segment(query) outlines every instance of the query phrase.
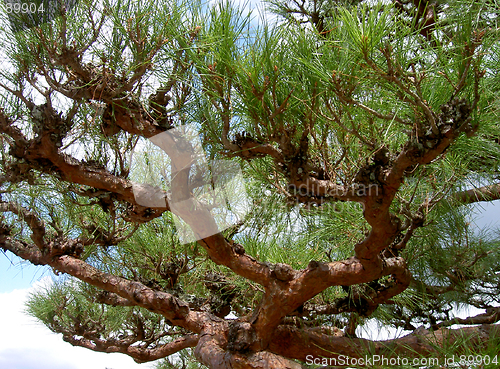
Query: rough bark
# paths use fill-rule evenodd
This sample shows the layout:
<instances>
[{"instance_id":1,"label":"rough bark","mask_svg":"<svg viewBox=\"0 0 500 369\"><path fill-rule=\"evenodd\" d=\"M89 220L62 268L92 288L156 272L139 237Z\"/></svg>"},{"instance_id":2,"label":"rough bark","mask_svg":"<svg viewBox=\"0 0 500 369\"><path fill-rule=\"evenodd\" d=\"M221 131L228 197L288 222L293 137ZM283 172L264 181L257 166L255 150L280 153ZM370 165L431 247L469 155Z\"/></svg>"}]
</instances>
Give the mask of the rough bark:
<instances>
[{"instance_id":1,"label":"rough bark","mask_svg":"<svg viewBox=\"0 0 500 369\"><path fill-rule=\"evenodd\" d=\"M500 199L500 184L491 184L493 185L484 186L460 192L454 194L453 199L461 203L465 204L469 204L478 202L491 201Z\"/></svg>"},{"instance_id":2,"label":"rough bark","mask_svg":"<svg viewBox=\"0 0 500 369\"><path fill-rule=\"evenodd\" d=\"M279 326L268 349L278 354L305 362L307 354L316 357L337 358L342 355L346 357L355 358L377 355L383 355L389 358L399 356L408 358L425 357L430 357L438 354L436 347L441 347L444 343L452 345L459 340L466 338L470 348L485 348L491 340L500 338L500 326L485 324L480 326L455 329L449 329L443 328L436 331L421 329L413 333L400 338L384 341L373 342L365 339L326 335L310 329L300 329L288 326ZM462 350L466 350L465 345Z\"/></svg>"}]
</instances>

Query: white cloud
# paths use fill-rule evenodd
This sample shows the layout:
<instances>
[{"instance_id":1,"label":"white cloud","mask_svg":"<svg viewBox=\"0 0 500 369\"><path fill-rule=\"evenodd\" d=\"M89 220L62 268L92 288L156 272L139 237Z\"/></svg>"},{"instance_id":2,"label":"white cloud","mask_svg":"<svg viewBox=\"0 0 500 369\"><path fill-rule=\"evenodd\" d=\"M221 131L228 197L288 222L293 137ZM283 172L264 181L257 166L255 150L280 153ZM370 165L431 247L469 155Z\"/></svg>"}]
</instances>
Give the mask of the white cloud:
<instances>
[{"instance_id":1,"label":"white cloud","mask_svg":"<svg viewBox=\"0 0 500 369\"><path fill-rule=\"evenodd\" d=\"M395 328L388 326L380 326L375 319L369 319L362 326L357 327L356 333L358 337L376 341L390 340L402 337L412 333L412 331L404 330L401 328ZM460 309L453 309L452 311L453 317L457 317L463 319L481 314L486 311L483 309L478 309L472 306L468 306ZM456 324L446 328L456 329L467 326Z\"/></svg>"},{"instance_id":2,"label":"white cloud","mask_svg":"<svg viewBox=\"0 0 500 369\"><path fill-rule=\"evenodd\" d=\"M24 313L24 304L30 292L41 283L47 283L51 279L47 277L36 283L29 289L16 290L5 293L0 293L0 325L2 332L0 336L0 368L31 369L90 369L148 369L153 367L152 363L136 364L131 358L121 354L110 354L93 352L87 349L72 346L62 340L62 336L51 332L43 325Z\"/></svg>"}]
</instances>

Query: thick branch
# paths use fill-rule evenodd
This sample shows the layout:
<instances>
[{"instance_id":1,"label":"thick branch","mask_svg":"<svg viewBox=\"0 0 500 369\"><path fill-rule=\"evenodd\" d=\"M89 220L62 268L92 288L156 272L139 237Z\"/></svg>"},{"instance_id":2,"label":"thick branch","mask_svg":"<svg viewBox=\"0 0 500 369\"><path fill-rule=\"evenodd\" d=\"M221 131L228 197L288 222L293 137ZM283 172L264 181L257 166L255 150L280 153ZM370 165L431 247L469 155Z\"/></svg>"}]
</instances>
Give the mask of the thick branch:
<instances>
[{"instance_id":1,"label":"thick branch","mask_svg":"<svg viewBox=\"0 0 500 369\"><path fill-rule=\"evenodd\" d=\"M453 199L457 200L459 202L464 204L468 204L485 201L491 201L500 199L500 184L491 184L493 185L484 186L479 188L475 188L457 193L453 195Z\"/></svg>"},{"instance_id":2,"label":"thick branch","mask_svg":"<svg viewBox=\"0 0 500 369\"><path fill-rule=\"evenodd\" d=\"M271 275L271 270L267 265L258 261L244 252L242 248L233 247L219 232L212 216L209 211L200 207L196 208L194 204L194 200L190 199L179 211L184 221L189 224L195 233L212 233L212 236L202 238L197 242L203 246L213 261L220 265L225 265L237 274L243 277L265 286L269 286Z\"/></svg>"},{"instance_id":3,"label":"thick branch","mask_svg":"<svg viewBox=\"0 0 500 369\"><path fill-rule=\"evenodd\" d=\"M386 275L392 275L395 283L387 289L380 290L380 294L372 303L375 309L377 303L381 303L405 290L412 279L403 259L399 257L385 260L379 264L373 264L368 268L358 259L354 257L346 260L328 263L311 262L308 268L297 273L295 278L286 283L279 281L271 287L261 303L259 314L254 326L258 336L262 338L261 344L266 345L271 334L280 322L282 317L290 314L304 303L328 287L338 285L351 285L369 282Z\"/></svg>"},{"instance_id":4,"label":"thick branch","mask_svg":"<svg viewBox=\"0 0 500 369\"><path fill-rule=\"evenodd\" d=\"M246 254L242 248L238 249L225 239L219 230L214 218L206 206L193 197L189 190L191 166L196 162L193 149L187 139L178 135L171 135L166 133L154 139L172 160L172 179L171 186L172 190L171 205L172 211L181 218L190 226L200 245L204 247L210 257L215 263L226 266L239 275L267 287L270 281L271 271L267 265L258 261Z\"/></svg>"},{"instance_id":5,"label":"thick branch","mask_svg":"<svg viewBox=\"0 0 500 369\"><path fill-rule=\"evenodd\" d=\"M301 329L294 327L281 325L275 330L269 347L270 351L283 356L303 361L307 361L307 356L310 355L315 358L323 357L330 358L338 358L341 354L345 357L358 358L375 355L383 355L388 358L399 356L409 358L424 356L440 355L439 347L452 347L454 342L460 342L460 339L467 337L468 345L463 345L464 352L468 347L485 348L490 340L500 335L500 325L486 325L451 330L443 328L433 332L421 330L400 338L384 341L372 341L360 338L353 338L342 336L332 336L324 334L312 329Z\"/></svg>"},{"instance_id":6,"label":"thick branch","mask_svg":"<svg viewBox=\"0 0 500 369\"><path fill-rule=\"evenodd\" d=\"M260 369L264 368L283 369L302 369L301 365L293 361L266 351L253 352L247 353L226 351L221 347L226 346L227 338L221 332L226 330L213 328L206 330L201 337L195 350L195 355L198 360L212 369L224 369L228 368L237 369Z\"/></svg>"}]
</instances>

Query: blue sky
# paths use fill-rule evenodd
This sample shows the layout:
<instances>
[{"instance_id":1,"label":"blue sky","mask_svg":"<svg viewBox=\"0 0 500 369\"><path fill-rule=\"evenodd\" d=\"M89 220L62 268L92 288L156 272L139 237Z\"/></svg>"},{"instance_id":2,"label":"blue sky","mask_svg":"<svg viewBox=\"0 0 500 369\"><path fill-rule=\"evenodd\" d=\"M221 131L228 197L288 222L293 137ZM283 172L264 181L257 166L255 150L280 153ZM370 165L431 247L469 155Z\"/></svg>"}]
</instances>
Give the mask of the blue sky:
<instances>
[{"instance_id":1,"label":"blue sky","mask_svg":"<svg viewBox=\"0 0 500 369\"><path fill-rule=\"evenodd\" d=\"M490 202L485 202L479 203L475 206L478 216L473 220L479 228L496 228L500 227L500 200Z\"/></svg>"},{"instance_id":2,"label":"blue sky","mask_svg":"<svg viewBox=\"0 0 500 369\"><path fill-rule=\"evenodd\" d=\"M18 289L23 289L28 288L36 281L44 276L48 276L52 274L49 267L36 267L26 262L23 262L16 258L11 254L4 254L0 252L0 293L9 292Z\"/></svg>"}]
</instances>

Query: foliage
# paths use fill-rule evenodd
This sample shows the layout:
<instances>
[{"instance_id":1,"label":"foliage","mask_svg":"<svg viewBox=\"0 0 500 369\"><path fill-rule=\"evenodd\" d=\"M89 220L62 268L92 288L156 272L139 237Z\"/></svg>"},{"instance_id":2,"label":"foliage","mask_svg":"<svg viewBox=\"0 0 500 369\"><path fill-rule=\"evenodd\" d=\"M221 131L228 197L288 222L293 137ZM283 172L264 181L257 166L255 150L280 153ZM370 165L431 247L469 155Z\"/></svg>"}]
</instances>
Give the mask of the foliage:
<instances>
[{"instance_id":1,"label":"foliage","mask_svg":"<svg viewBox=\"0 0 500 369\"><path fill-rule=\"evenodd\" d=\"M49 264L57 271L72 275L33 295L26 309L69 342L98 351L126 353L141 361L164 359L161 349L185 338L197 340L171 359L160 361L158 368L216 366L202 350L212 346L195 347L209 321L218 322L230 353L266 352L272 332L292 327L309 332L344 330L341 335L360 351L371 349L355 340L356 329L371 317L382 325L417 332L418 326L437 333L454 324L490 324L499 321L500 270L497 232L473 229L473 203L498 199L499 159L498 99L500 50L497 2L450 2L270 1L269 8L282 17L276 25L260 22L225 1L211 4L178 1L82 0L50 23L13 33L4 21L0 43L8 67L0 71L1 102L0 241L2 248L36 264ZM241 167L251 208L245 218L214 236L184 245L168 202L179 192L200 188L194 170L182 190L176 190L177 174L165 175L175 167L175 156L158 151L147 139L189 123L198 128L203 149L210 160L231 160ZM132 184L153 176L168 200L165 206L142 206L133 195ZM495 353L493 348L476 344L463 337L448 342L432 341L439 356L462 352ZM238 346L234 335L235 317L254 326L255 334L247 346ZM457 310L470 307L487 310L484 315L457 320ZM273 355L304 362L302 352L292 357L284 351L268 350ZM194 212L181 215L188 222L205 207L200 202ZM200 320L194 325L184 312L186 305ZM154 299L175 301L177 308L165 308ZM325 344L323 356L339 355ZM344 272L350 262L361 266ZM317 271L322 278L306 280Z\"/></svg>"}]
</instances>

